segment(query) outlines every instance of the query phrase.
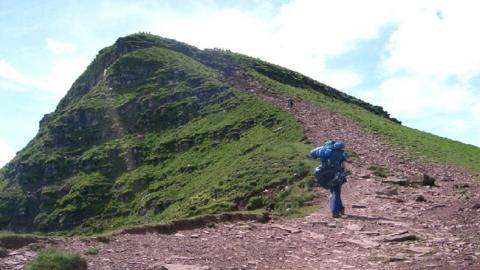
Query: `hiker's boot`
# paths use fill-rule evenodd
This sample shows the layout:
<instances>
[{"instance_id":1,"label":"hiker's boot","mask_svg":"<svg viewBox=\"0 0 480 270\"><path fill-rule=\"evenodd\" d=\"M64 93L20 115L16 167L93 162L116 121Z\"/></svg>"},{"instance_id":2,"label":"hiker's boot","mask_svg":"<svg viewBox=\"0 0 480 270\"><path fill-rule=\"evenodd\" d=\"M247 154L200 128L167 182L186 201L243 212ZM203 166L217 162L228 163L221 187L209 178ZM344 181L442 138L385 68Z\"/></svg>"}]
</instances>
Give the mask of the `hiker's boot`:
<instances>
[{"instance_id":1,"label":"hiker's boot","mask_svg":"<svg viewBox=\"0 0 480 270\"><path fill-rule=\"evenodd\" d=\"M339 218L342 216L338 213L332 213L332 218Z\"/></svg>"}]
</instances>

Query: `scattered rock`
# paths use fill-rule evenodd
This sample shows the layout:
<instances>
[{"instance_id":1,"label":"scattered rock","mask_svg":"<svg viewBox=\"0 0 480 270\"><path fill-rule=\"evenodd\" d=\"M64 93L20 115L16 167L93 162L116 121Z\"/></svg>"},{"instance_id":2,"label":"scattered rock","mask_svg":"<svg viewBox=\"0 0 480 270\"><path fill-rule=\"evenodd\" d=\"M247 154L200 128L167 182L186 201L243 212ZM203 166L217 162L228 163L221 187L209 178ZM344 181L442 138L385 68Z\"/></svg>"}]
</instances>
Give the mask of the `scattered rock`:
<instances>
[{"instance_id":1,"label":"scattered rock","mask_svg":"<svg viewBox=\"0 0 480 270\"><path fill-rule=\"evenodd\" d=\"M406 257L403 255L398 255L398 254L394 256L388 257L386 261L389 262L397 262L406 260Z\"/></svg>"},{"instance_id":2,"label":"scattered rock","mask_svg":"<svg viewBox=\"0 0 480 270\"><path fill-rule=\"evenodd\" d=\"M364 205L352 204L354 205L351 205L352 208L357 209L363 209L368 207Z\"/></svg>"},{"instance_id":3,"label":"scattered rock","mask_svg":"<svg viewBox=\"0 0 480 270\"><path fill-rule=\"evenodd\" d=\"M396 202L401 203L405 202L406 201L400 198L393 197L382 195L376 195L375 198L383 199L387 199L392 200Z\"/></svg>"},{"instance_id":4,"label":"scattered rock","mask_svg":"<svg viewBox=\"0 0 480 270\"><path fill-rule=\"evenodd\" d=\"M346 239L345 242L354 244L359 246L365 249L376 248L380 246L380 244L376 242L365 239Z\"/></svg>"},{"instance_id":5,"label":"scattered rock","mask_svg":"<svg viewBox=\"0 0 480 270\"><path fill-rule=\"evenodd\" d=\"M378 231L363 231L360 233L371 236L376 236L380 235L380 232Z\"/></svg>"},{"instance_id":6,"label":"scattered rock","mask_svg":"<svg viewBox=\"0 0 480 270\"><path fill-rule=\"evenodd\" d=\"M332 228L336 228L338 226L334 223L328 223L327 222L326 227Z\"/></svg>"},{"instance_id":7,"label":"scattered rock","mask_svg":"<svg viewBox=\"0 0 480 270\"><path fill-rule=\"evenodd\" d=\"M36 254L33 252L29 251L25 251L24 256L30 258L34 257Z\"/></svg>"},{"instance_id":8,"label":"scattered rock","mask_svg":"<svg viewBox=\"0 0 480 270\"><path fill-rule=\"evenodd\" d=\"M398 194L398 189L390 187L383 190L374 192L378 195L384 195L389 196L398 195L399 193Z\"/></svg>"},{"instance_id":9,"label":"scattered rock","mask_svg":"<svg viewBox=\"0 0 480 270\"><path fill-rule=\"evenodd\" d=\"M417 253L424 255L425 255L432 252L433 250L433 248L427 247L412 246L407 249L407 250L412 252Z\"/></svg>"},{"instance_id":10,"label":"scattered rock","mask_svg":"<svg viewBox=\"0 0 480 270\"><path fill-rule=\"evenodd\" d=\"M370 178L371 175L369 171L365 170L362 170L358 175L359 177L363 179L367 179Z\"/></svg>"},{"instance_id":11,"label":"scattered rock","mask_svg":"<svg viewBox=\"0 0 480 270\"><path fill-rule=\"evenodd\" d=\"M110 241L110 237L106 236L97 236L95 239L100 242L105 243L109 243Z\"/></svg>"},{"instance_id":12,"label":"scattered rock","mask_svg":"<svg viewBox=\"0 0 480 270\"><path fill-rule=\"evenodd\" d=\"M159 268L159 270L210 270L210 267L206 266L190 265L171 264L166 264Z\"/></svg>"},{"instance_id":13,"label":"scattered rock","mask_svg":"<svg viewBox=\"0 0 480 270\"><path fill-rule=\"evenodd\" d=\"M408 179L396 177L389 177L384 180L383 179L383 183L393 184L403 186L407 186L409 183Z\"/></svg>"},{"instance_id":14,"label":"scattered rock","mask_svg":"<svg viewBox=\"0 0 480 270\"><path fill-rule=\"evenodd\" d=\"M391 220L380 220L376 222L381 225L384 224L397 226L406 227L411 227L411 224L409 223L399 221Z\"/></svg>"},{"instance_id":15,"label":"scattered rock","mask_svg":"<svg viewBox=\"0 0 480 270\"><path fill-rule=\"evenodd\" d=\"M415 198L415 201L418 202L425 202L427 201L425 197L424 196L420 194L421 195L417 195Z\"/></svg>"},{"instance_id":16,"label":"scattered rock","mask_svg":"<svg viewBox=\"0 0 480 270\"><path fill-rule=\"evenodd\" d=\"M16 266L18 265L22 266L22 262L18 261L10 260L6 260L3 262L7 265L12 266ZM20 267L19 269L21 269Z\"/></svg>"},{"instance_id":17,"label":"scattered rock","mask_svg":"<svg viewBox=\"0 0 480 270\"><path fill-rule=\"evenodd\" d=\"M472 209L477 210L475 209L480 209L480 203L478 202L474 204L471 208Z\"/></svg>"},{"instance_id":18,"label":"scattered rock","mask_svg":"<svg viewBox=\"0 0 480 270\"><path fill-rule=\"evenodd\" d=\"M299 233L302 231L296 228L285 226L277 224L273 224L272 226L271 224L271 227L279 229L286 231L290 233Z\"/></svg>"},{"instance_id":19,"label":"scattered rock","mask_svg":"<svg viewBox=\"0 0 480 270\"><path fill-rule=\"evenodd\" d=\"M427 209L428 210L433 210L437 208L442 208L448 206L444 204L437 204L439 205L435 205Z\"/></svg>"},{"instance_id":20,"label":"scattered rock","mask_svg":"<svg viewBox=\"0 0 480 270\"><path fill-rule=\"evenodd\" d=\"M415 235L412 234L407 231L402 231L402 232L391 234L386 236L381 240L384 242L395 242L414 241L419 240L419 238Z\"/></svg>"},{"instance_id":21,"label":"scattered rock","mask_svg":"<svg viewBox=\"0 0 480 270\"><path fill-rule=\"evenodd\" d=\"M363 226L356 224L350 224L346 226L347 229L353 231L361 231L363 228Z\"/></svg>"},{"instance_id":22,"label":"scattered rock","mask_svg":"<svg viewBox=\"0 0 480 270\"><path fill-rule=\"evenodd\" d=\"M454 184L454 188L457 189L462 189L470 187L471 186L467 183L457 183L459 184Z\"/></svg>"},{"instance_id":23,"label":"scattered rock","mask_svg":"<svg viewBox=\"0 0 480 270\"><path fill-rule=\"evenodd\" d=\"M313 232L308 231L304 231L310 235L310 237L316 240L323 240L325 239L325 235Z\"/></svg>"},{"instance_id":24,"label":"scattered rock","mask_svg":"<svg viewBox=\"0 0 480 270\"><path fill-rule=\"evenodd\" d=\"M198 234L194 234L190 235L190 238L198 238L201 236Z\"/></svg>"}]
</instances>

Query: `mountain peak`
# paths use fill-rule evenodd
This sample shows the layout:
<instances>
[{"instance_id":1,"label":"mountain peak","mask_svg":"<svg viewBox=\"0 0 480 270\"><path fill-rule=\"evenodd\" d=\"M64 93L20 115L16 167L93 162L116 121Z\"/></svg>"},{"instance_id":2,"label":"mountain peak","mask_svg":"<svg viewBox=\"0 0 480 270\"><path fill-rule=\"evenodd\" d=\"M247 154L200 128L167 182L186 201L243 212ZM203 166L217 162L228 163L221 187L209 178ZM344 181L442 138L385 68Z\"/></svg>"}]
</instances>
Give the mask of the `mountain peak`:
<instances>
[{"instance_id":1,"label":"mountain peak","mask_svg":"<svg viewBox=\"0 0 480 270\"><path fill-rule=\"evenodd\" d=\"M477 169L480 155L476 149L404 127L380 107L369 104L293 71L253 58L223 50L213 49L200 50L187 44L145 33L138 33L118 39L112 46L102 49L60 102L56 110L42 119L38 134L0 173L0 228L23 231L55 231L98 232L140 223L159 222L205 214L266 209L278 214L295 212L314 197L310 172L317 162L304 158L309 149L323 140L334 138L345 140L352 157L362 157L379 149L359 142L368 142L373 133L405 150L422 151L426 158L443 161L469 169ZM464 156L458 155L451 159L446 154L451 146L461 149ZM298 106L292 110L286 107L287 96L293 98ZM323 131L313 142L308 134L314 130Z\"/></svg>"}]
</instances>

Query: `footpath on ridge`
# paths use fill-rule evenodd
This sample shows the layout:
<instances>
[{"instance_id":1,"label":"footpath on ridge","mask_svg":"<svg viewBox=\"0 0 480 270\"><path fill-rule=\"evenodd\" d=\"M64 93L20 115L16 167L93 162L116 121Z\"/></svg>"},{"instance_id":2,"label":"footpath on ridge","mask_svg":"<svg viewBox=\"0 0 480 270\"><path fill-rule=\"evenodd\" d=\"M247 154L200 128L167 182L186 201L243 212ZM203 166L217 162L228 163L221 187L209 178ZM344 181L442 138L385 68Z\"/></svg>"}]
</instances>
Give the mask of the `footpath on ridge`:
<instances>
[{"instance_id":1,"label":"footpath on ridge","mask_svg":"<svg viewBox=\"0 0 480 270\"><path fill-rule=\"evenodd\" d=\"M320 146L326 139L339 139L345 141L348 149L354 153L346 167L349 171L348 182L344 185L342 196L346 209L346 216L338 219L331 218L328 208L328 191L317 189L322 195L314 203L321 206L318 211L306 217L291 219L276 218L264 224L251 221L216 224L210 227L180 231L174 234L147 233L143 234L119 234L106 239L79 237L59 238L35 244L54 246L83 253L90 248L98 249L97 255L85 255L90 269L181 269L185 270L212 269L480 269L480 206L479 187L472 176L462 171L432 163L428 164L422 163L383 142L353 121L333 112L296 100L293 108L287 108L287 98L276 95L240 74L229 77L231 84L238 89L245 91L292 114L302 125L310 142ZM22 269L23 265L36 254L29 245L10 251L9 255L0 259L0 269ZM373 165L381 166L397 177L382 178L372 174L368 168ZM427 174L426 181L414 182L415 178L422 177Z\"/></svg>"}]
</instances>

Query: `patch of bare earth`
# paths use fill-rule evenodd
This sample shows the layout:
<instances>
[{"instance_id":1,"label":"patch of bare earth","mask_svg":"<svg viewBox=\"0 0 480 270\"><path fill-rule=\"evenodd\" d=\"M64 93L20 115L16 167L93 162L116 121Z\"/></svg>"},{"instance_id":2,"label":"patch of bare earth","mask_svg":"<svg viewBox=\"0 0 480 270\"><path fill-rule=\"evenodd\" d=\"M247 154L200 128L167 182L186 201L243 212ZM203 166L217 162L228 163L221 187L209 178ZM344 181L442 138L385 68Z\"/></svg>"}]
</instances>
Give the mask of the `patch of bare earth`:
<instances>
[{"instance_id":1,"label":"patch of bare earth","mask_svg":"<svg viewBox=\"0 0 480 270\"><path fill-rule=\"evenodd\" d=\"M291 219L275 219L265 224L252 221L220 224L168 234L151 233L139 234L122 234L103 239L73 237L56 239L48 243L40 241L37 245L51 245L81 252L94 248L98 250L97 255L86 255L90 269L302 269L480 269L480 233L480 202L478 180L463 171L433 163L420 162L383 142L352 121L340 115L304 102L296 101L293 108L287 108L287 98L273 94L259 86L256 82L232 76L231 84L291 113L304 126L308 139L318 146L328 139L339 139L345 141L349 150L354 153L348 164L350 174L342 192L347 214L338 220L330 217L327 201L321 201L322 207L318 212L303 218ZM20 269L35 254L32 245L10 250L6 257L0 258L0 269ZM371 165L383 166L394 177L384 178L376 176L368 169ZM424 173L434 178L436 183L423 182ZM328 196L326 190L317 190Z\"/></svg>"}]
</instances>

